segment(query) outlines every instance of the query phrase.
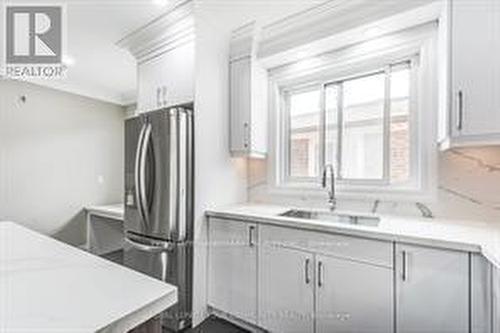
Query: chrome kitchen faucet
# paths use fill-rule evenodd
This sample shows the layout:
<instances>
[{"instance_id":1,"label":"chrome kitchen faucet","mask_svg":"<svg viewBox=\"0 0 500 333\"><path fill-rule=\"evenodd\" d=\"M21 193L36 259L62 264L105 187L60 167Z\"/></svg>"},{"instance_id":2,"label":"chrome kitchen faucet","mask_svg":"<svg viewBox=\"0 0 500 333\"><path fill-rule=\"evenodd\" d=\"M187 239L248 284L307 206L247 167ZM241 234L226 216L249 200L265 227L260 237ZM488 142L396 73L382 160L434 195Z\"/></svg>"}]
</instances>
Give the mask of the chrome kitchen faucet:
<instances>
[{"instance_id":1,"label":"chrome kitchen faucet","mask_svg":"<svg viewBox=\"0 0 500 333\"><path fill-rule=\"evenodd\" d=\"M328 164L324 166L322 177L322 187L328 189L328 197L329 197L328 201L330 205L330 210L333 211L336 209L337 199L336 201L335 188L335 170L332 164ZM328 175L330 178L330 183L327 182Z\"/></svg>"}]
</instances>

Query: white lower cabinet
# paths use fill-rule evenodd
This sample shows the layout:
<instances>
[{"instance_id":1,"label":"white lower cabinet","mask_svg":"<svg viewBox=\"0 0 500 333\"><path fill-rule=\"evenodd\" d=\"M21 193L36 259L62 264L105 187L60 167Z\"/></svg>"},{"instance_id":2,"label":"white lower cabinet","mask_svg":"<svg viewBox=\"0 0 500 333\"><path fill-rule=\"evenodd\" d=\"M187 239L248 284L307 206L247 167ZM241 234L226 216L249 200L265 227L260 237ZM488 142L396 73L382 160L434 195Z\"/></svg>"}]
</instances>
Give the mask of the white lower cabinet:
<instances>
[{"instance_id":1,"label":"white lower cabinet","mask_svg":"<svg viewBox=\"0 0 500 333\"><path fill-rule=\"evenodd\" d=\"M393 286L392 243L335 235L267 226L261 226L259 238L261 242L259 253L258 268L259 272L258 321L259 326L271 332L330 333L334 332L345 333L392 333L394 327Z\"/></svg>"},{"instance_id":2,"label":"white lower cabinet","mask_svg":"<svg viewBox=\"0 0 500 333\"><path fill-rule=\"evenodd\" d=\"M397 244L396 252L396 333L469 333L469 254L465 252L452 251L400 244Z\"/></svg>"},{"instance_id":3,"label":"white lower cabinet","mask_svg":"<svg viewBox=\"0 0 500 333\"><path fill-rule=\"evenodd\" d=\"M314 323L313 319L314 311L314 256L310 253L282 247L262 245L259 260L259 290L258 305L259 313L258 320L259 326L271 332L304 333L314 333Z\"/></svg>"},{"instance_id":4,"label":"white lower cabinet","mask_svg":"<svg viewBox=\"0 0 500 333\"><path fill-rule=\"evenodd\" d=\"M347 260L339 259L328 256L317 255L316 259L317 273L316 333L330 333L334 332L351 333L386 333L393 332L394 323L393 318L393 269Z\"/></svg>"},{"instance_id":5,"label":"white lower cabinet","mask_svg":"<svg viewBox=\"0 0 500 333\"><path fill-rule=\"evenodd\" d=\"M471 333L492 333L492 266L486 258L479 254L471 254L471 269L470 273L471 285Z\"/></svg>"},{"instance_id":6,"label":"white lower cabinet","mask_svg":"<svg viewBox=\"0 0 500 333\"><path fill-rule=\"evenodd\" d=\"M496 333L500 331L500 269L495 267L492 271L492 309L492 322L493 328L492 332Z\"/></svg>"},{"instance_id":7,"label":"white lower cabinet","mask_svg":"<svg viewBox=\"0 0 500 333\"><path fill-rule=\"evenodd\" d=\"M249 323L256 324L257 310L257 225L230 220L210 219L209 224L209 244L208 304L214 308L234 316Z\"/></svg>"},{"instance_id":8,"label":"white lower cabinet","mask_svg":"<svg viewBox=\"0 0 500 333\"><path fill-rule=\"evenodd\" d=\"M464 252L373 240L362 238L309 231L229 220L211 218L209 225L209 306L271 332L297 333L500 333L500 273L481 255Z\"/></svg>"}]
</instances>

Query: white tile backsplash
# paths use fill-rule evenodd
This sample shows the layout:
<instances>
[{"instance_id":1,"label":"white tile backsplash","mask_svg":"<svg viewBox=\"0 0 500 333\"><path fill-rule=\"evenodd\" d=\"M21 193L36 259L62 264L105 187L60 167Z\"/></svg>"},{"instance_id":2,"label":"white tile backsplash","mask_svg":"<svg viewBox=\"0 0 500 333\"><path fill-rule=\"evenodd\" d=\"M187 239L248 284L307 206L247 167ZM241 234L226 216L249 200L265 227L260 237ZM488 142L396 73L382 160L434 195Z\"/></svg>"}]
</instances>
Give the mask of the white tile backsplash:
<instances>
[{"instance_id":1,"label":"white tile backsplash","mask_svg":"<svg viewBox=\"0 0 500 333\"><path fill-rule=\"evenodd\" d=\"M436 217L441 218L476 220L500 221L500 147L487 147L481 148L454 149L446 152L440 153L438 167L438 193L437 198L434 202L426 203ZM267 192L267 161L248 159L248 184L249 200L252 202L314 207L324 207L326 203L326 191L324 200L303 196L282 196L272 195ZM388 214L419 216L420 212L413 202L381 201L376 212ZM339 209L363 211L371 211L374 202L359 200L341 200L339 202Z\"/></svg>"}]
</instances>

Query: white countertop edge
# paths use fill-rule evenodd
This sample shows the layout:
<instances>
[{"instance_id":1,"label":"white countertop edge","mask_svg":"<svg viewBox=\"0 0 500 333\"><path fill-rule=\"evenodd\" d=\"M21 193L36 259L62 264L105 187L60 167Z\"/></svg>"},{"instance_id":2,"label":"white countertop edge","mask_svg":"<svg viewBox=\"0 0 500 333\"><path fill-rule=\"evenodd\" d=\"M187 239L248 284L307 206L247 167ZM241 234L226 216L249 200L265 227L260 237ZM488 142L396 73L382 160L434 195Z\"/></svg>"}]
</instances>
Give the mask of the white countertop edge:
<instances>
[{"instance_id":1,"label":"white countertop edge","mask_svg":"<svg viewBox=\"0 0 500 333\"><path fill-rule=\"evenodd\" d=\"M178 299L177 293L177 289L173 289L163 296L144 307L121 318L103 328L99 329L96 333L104 333L127 332L141 324L142 324L153 318L172 306L177 303Z\"/></svg>"},{"instance_id":2,"label":"white countertop edge","mask_svg":"<svg viewBox=\"0 0 500 333\"><path fill-rule=\"evenodd\" d=\"M114 205L92 206L84 207L88 214L90 214L105 217L123 221L124 219L124 208L123 204L112 204Z\"/></svg>"},{"instance_id":3,"label":"white countertop edge","mask_svg":"<svg viewBox=\"0 0 500 333\"><path fill-rule=\"evenodd\" d=\"M252 212L246 212L237 205L233 212L230 207L219 210L213 209L204 212L207 217L239 220L243 222L252 222L307 230L319 232L328 232L332 233L393 242L399 242L416 245L475 253L480 253L494 265L500 269L500 253L492 253L483 244L476 242L459 241L436 237L406 235L401 232L397 233L393 232L385 231L376 227L365 227L346 225L328 222L315 221L265 214L260 214ZM284 206L282 211L289 210Z\"/></svg>"}]
</instances>

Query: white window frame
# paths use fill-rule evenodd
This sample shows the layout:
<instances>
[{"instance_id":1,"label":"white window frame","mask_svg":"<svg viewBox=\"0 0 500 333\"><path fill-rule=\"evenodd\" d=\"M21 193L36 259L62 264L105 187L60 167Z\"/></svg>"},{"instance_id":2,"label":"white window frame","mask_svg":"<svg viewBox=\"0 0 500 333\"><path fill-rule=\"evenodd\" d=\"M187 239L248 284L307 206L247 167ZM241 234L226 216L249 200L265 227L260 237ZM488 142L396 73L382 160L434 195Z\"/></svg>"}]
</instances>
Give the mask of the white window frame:
<instances>
[{"instance_id":1,"label":"white window frame","mask_svg":"<svg viewBox=\"0 0 500 333\"><path fill-rule=\"evenodd\" d=\"M381 179L357 179L345 178L342 174L342 125L343 120L342 95L342 88L340 90L341 94L338 110L337 153L335 167L337 183L345 185L396 186L390 179L390 126L391 98L390 94L391 88L390 76L393 69L399 66L406 66L410 70L409 119L410 134L409 179L402 185L407 186L414 186L417 181L416 158L416 137L417 129L414 114L418 109L417 81L418 61L419 55L413 55L405 59L363 72L340 78L335 78L318 83L298 87L294 86L281 88L280 98L284 100L284 107L280 121L283 122L284 134L281 138L281 155L282 162L281 177L282 183L308 183L318 181L311 177L295 177L291 175L291 160L290 95L319 89L320 96L319 105L320 114L319 131L318 135L320 144L319 159L320 168L326 164L326 118L325 93L328 86L335 85L339 86L348 81L379 74L385 74L383 123L383 137L383 175ZM319 174L322 170L317 170Z\"/></svg>"},{"instance_id":2,"label":"white window frame","mask_svg":"<svg viewBox=\"0 0 500 333\"><path fill-rule=\"evenodd\" d=\"M403 185L382 186L378 184L337 183L337 197L343 199L414 201L434 201L437 196L437 116L440 106L437 93L440 83L437 68L439 52L437 45L437 25L431 24L387 36L378 41L371 41L302 62L279 67L269 72L270 109L269 126L269 158L267 164L267 184L262 194L272 198L301 198L305 200L313 200L324 199L324 189L321 188L319 178L316 182L306 181L288 181L283 176L283 154L281 143L286 129L281 117L286 105L282 92L288 88L302 84L306 85L319 85L336 77L340 79L381 68L385 65L415 57L419 68L416 75L415 93L410 94L417 97L415 109L419 111L410 113L410 124L418 124L418 128L411 128L411 143L414 147L411 158L414 162L410 167L415 169L413 182Z\"/></svg>"}]
</instances>

